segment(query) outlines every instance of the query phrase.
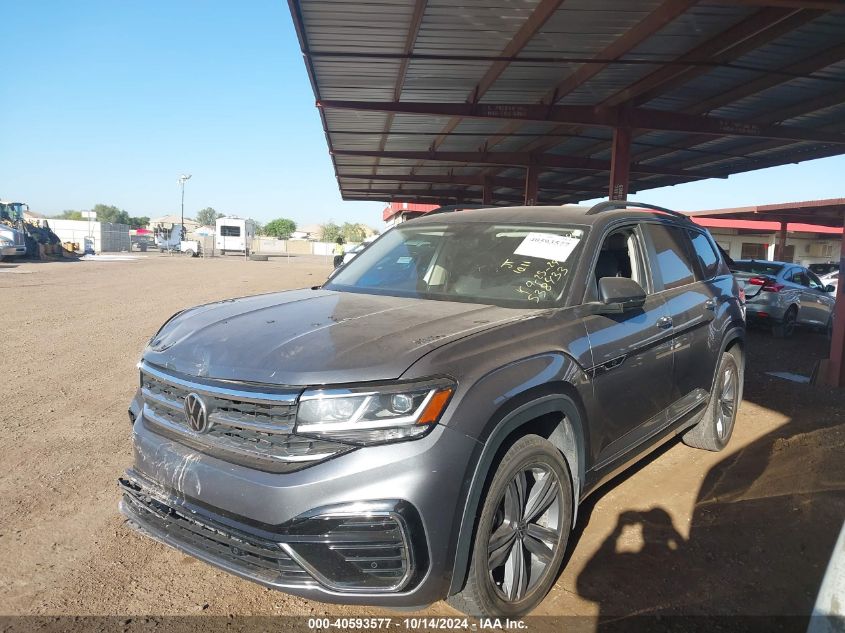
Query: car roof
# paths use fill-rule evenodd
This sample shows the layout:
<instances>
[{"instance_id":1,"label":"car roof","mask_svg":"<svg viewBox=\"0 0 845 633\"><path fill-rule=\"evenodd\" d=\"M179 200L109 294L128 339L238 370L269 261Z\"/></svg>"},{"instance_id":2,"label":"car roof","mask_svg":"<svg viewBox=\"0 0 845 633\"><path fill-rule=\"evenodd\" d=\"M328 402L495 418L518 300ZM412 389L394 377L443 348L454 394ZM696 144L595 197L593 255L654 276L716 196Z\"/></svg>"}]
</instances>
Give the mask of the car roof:
<instances>
[{"instance_id":1,"label":"car roof","mask_svg":"<svg viewBox=\"0 0 845 633\"><path fill-rule=\"evenodd\" d=\"M786 262L774 260L752 259L737 259L733 261L736 263L755 263L776 265L785 266L796 266L804 268L800 264L796 264L791 262Z\"/></svg>"},{"instance_id":2,"label":"car roof","mask_svg":"<svg viewBox=\"0 0 845 633\"><path fill-rule=\"evenodd\" d=\"M665 213L632 207L615 210L607 210L588 215L592 206L578 205L562 205L560 206L521 206L489 208L427 214L408 222L415 225L428 224L444 224L469 222L492 223L527 223L583 225L605 224L616 219L640 219L650 218L660 220L674 219Z\"/></svg>"}]
</instances>

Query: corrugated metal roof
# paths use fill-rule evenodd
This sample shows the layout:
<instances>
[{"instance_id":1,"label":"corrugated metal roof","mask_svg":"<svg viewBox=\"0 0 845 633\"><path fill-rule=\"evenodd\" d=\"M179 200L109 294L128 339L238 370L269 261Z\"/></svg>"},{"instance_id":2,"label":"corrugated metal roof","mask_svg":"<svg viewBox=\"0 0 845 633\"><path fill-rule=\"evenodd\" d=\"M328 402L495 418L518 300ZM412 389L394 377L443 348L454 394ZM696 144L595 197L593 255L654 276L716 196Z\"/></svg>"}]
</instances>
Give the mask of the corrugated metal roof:
<instances>
[{"instance_id":1,"label":"corrugated metal roof","mask_svg":"<svg viewBox=\"0 0 845 633\"><path fill-rule=\"evenodd\" d=\"M577 168L545 165L539 169L539 202L560 203L592 198L607 190L612 131L593 122L578 125L534 120L479 118L468 110L460 115L409 113L392 104L528 104L611 108L620 113L639 108L730 120L723 137L697 130L634 130L631 162L645 167L631 174L631 191L729 174L845 152L845 12L837 2L743 2L729 0L289 0L323 122L342 195L348 199L388 200L418 194L423 202L480 202L485 181L495 204L521 201L526 172L525 157L547 164L545 157L602 161ZM752 123L818 133L812 138L788 140L754 135ZM379 102L379 111L357 105ZM341 108L332 101L357 102ZM385 152L417 152L407 157ZM460 152L460 159L441 155Z\"/></svg>"}]
</instances>

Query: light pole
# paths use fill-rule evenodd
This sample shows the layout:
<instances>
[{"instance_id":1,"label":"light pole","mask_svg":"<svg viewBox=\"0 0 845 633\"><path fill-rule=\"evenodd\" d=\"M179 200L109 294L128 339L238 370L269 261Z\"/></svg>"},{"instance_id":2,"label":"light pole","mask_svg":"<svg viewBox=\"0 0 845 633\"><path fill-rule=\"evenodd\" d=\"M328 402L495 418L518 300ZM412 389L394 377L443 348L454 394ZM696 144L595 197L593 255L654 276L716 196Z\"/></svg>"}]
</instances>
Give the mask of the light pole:
<instances>
[{"instance_id":1,"label":"light pole","mask_svg":"<svg viewBox=\"0 0 845 633\"><path fill-rule=\"evenodd\" d=\"M181 239L184 239L186 233L184 223L184 190L186 181L191 178L191 174L184 174L179 177L179 183L181 186Z\"/></svg>"}]
</instances>

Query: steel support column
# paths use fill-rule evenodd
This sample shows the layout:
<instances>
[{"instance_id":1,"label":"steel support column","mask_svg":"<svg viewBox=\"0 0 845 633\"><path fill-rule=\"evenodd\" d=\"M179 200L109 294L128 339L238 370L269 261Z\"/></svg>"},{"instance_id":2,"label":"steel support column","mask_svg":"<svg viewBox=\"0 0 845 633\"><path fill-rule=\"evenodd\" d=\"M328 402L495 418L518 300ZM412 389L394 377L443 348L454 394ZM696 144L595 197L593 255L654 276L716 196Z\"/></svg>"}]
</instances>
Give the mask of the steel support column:
<instances>
[{"instance_id":1,"label":"steel support column","mask_svg":"<svg viewBox=\"0 0 845 633\"><path fill-rule=\"evenodd\" d=\"M492 205L492 182L490 178L484 178L482 185L482 204L487 205Z\"/></svg>"},{"instance_id":2,"label":"steel support column","mask_svg":"<svg viewBox=\"0 0 845 633\"><path fill-rule=\"evenodd\" d=\"M538 186L538 181L539 171L537 166L527 166L526 173L524 206L533 206L537 204Z\"/></svg>"},{"instance_id":3,"label":"steel support column","mask_svg":"<svg viewBox=\"0 0 845 633\"><path fill-rule=\"evenodd\" d=\"M840 269L838 289L836 295L836 302L834 310L833 325L829 362L827 370L827 381L831 386L845 387L845 286L842 281L845 270L845 231L843 231L840 253ZM843 227L845 230L845 217L843 217Z\"/></svg>"},{"instance_id":4,"label":"steel support column","mask_svg":"<svg viewBox=\"0 0 845 633\"><path fill-rule=\"evenodd\" d=\"M786 253L787 227L788 226L786 222L781 222L775 250L775 259L779 261L784 261Z\"/></svg>"},{"instance_id":5,"label":"steel support column","mask_svg":"<svg viewBox=\"0 0 845 633\"><path fill-rule=\"evenodd\" d=\"M609 194L610 200L626 200L629 186L630 160L631 141L632 135L631 129L626 127L616 127L613 132Z\"/></svg>"}]
</instances>

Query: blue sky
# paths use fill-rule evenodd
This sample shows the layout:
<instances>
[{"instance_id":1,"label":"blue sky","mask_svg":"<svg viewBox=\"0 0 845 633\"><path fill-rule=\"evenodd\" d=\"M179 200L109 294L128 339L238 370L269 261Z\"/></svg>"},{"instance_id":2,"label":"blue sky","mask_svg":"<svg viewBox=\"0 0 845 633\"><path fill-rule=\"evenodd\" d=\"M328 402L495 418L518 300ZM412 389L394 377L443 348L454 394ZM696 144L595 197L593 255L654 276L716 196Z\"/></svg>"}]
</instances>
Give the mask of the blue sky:
<instances>
[{"instance_id":1,"label":"blue sky","mask_svg":"<svg viewBox=\"0 0 845 633\"><path fill-rule=\"evenodd\" d=\"M136 215L156 216L179 211L178 174L194 174L186 189L186 216L205 206L266 221L283 215L306 225L331 219L380 225L382 203L341 202L320 123L287 6L283 0L132 0L0 0L0 22L6 35L0 65L0 196L29 202L33 209L50 215L66 209L86 209L98 203L114 204ZM734 176L727 180L688 184L639 194L638 199L679 208L708 208L842 196L845 158L838 157Z\"/></svg>"}]
</instances>

